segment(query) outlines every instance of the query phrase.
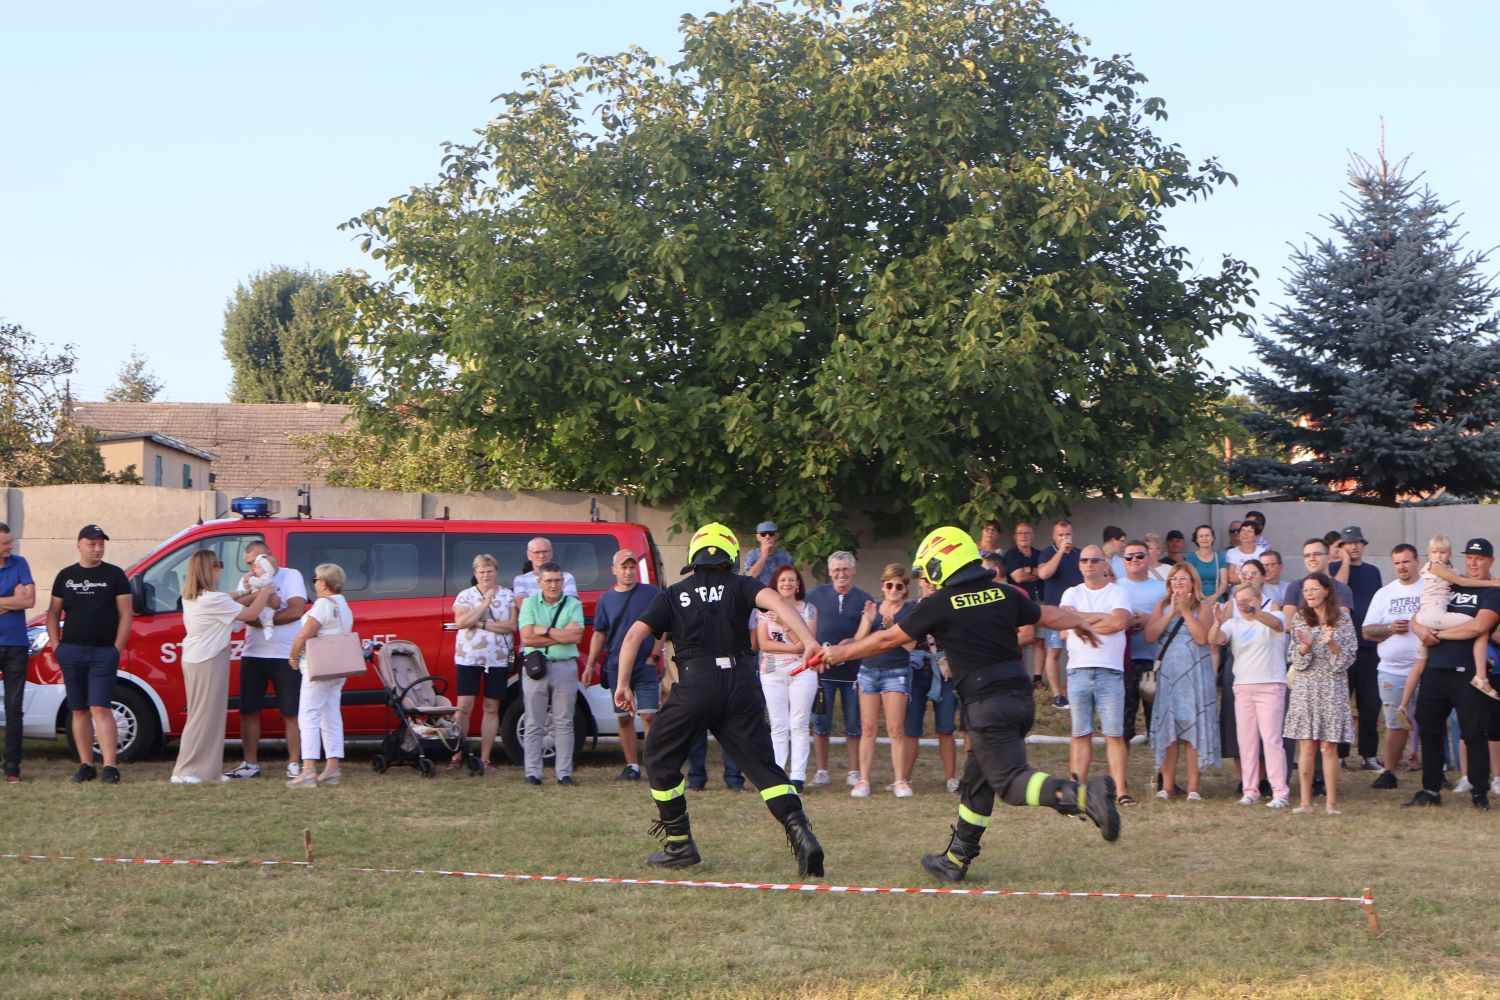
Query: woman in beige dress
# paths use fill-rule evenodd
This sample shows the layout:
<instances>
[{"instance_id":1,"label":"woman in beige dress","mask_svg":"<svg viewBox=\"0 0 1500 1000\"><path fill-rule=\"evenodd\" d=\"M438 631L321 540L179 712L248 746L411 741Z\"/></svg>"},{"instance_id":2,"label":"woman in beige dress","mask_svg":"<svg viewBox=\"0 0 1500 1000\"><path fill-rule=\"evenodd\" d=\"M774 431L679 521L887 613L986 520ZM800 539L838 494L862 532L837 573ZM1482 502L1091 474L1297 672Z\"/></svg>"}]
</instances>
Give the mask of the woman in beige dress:
<instances>
[{"instance_id":1,"label":"woman in beige dress","mask_svg":"<svg viewBox=\"0 0 1500 1000\"><path fill-rule=\"evenodd\" d=\"M259 589L248 606L243 606L227 593L214 589L224 565L213 551L201 550L190 556L182 597L185 635L182 646L182 666L187 699L187 719L180 741L179 754L171 778L173 784L194 784L227 780L222 775L229 684L230 634L236 624L255 621L274 593L272 586Z\"/></svg>"}]
</instances>

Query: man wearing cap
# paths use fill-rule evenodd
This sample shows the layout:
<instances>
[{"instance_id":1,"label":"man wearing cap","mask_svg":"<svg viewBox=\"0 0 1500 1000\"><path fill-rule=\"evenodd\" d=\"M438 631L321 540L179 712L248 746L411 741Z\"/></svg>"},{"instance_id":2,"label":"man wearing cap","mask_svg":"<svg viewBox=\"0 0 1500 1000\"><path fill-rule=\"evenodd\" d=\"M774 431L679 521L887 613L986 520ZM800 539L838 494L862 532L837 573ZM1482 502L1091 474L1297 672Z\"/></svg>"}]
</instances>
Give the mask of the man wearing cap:
<instances>
[{"instance_id":1,"label":"man wearing cap","mask_svg":"<svg viewBox=\"0 0 1500 1000\"><path fill-rule=\"evenodd\" d=\"M638 556L632 549L620 549L612 558L612 571L616 582L614 587L599 596L593 620L594 631L585 665L584 682L588 686L599 680L597 670L602 654L604 658L604 684L611 693L619 680L619 654L628 630L660 591L655 585L639 582ZM647 735L660 704L660 658L662 642L658 642L642 645L628 682L635 695L634 714L616 709L620 742L625 765L617 780L640 780L634 716L639 715Z\"/></svg>"},{"instance_id":2,"label":"man wearing cap","mask_svg":"<svg viewBox=\"0 0 1500 1000\"><path fill-rule=\"evenodd\" d=\"M0 679L4 683L5 699L6 736L4 756L4 775L8 783L19 783L22 745L25 685L28 665L29 645L25 613L35 605L36 597L34 581L27 561L14 553L14 538L8 525L0 522Z\"/></svg>"},{"instance_id":3,"label":"man wearing cap","mask_svg":"<svg viewBox=\"0 0 1500 1000\"><path fill-rule=\"evenodd\" d=\"M1420 735L1422 763L1422 788L1406 806L1441 806L1445 728L1450 711L1457 710L1461 735L1467 748L1467 762L1474 808L1489 811L1488 793L1490 764L1486 734L1488 710L1485 695L1471 685L1475 669L1475 639L1491 634L1500 622L1500 588L1453 586L1446 611L1471 617L1471 624L1432 631L1414 620L1409 627L1429 649L1417 696L1416 721ZM1472 538L1463 548L1466 578L1489 581L1494 560L1494 548L1487 538Z\"/></svg>"},{"instance_id":4,"label":"man wearing cap","mask_svg":"<svg viewBox=\"0 0 1500 1000\"><path fill-rule=\"evenodd\" d=\"M1377 758L1379 750L1378 719L1382 712L1379 682L1379 660L1378 643L1364 637L1363 628L1372 600L1384 584L1378 567L1362 562L1367 541L1358 525L1343 528L1341 535L1344 554L1349 567L1348 584L1353 596L1353 604L1350 610L1359 639L1354 662L1348 670L1350 692L1358 713L1357 753L1361 761L1359 769L1378 772L1382 767Z\"/></svg>"},{"instance_id":5,"label":"man wearing cap","mask_svg":"<svg viewBox=\"0 0 1500 1000\"><path fill-rule=\"evenodd\" d=\"M93 746L97 740L103 757L102 781L115 785L121 780L118 768L118 735L112 707L117 670L128 640L134 611L128 580L121 568L102 561L108 536L98 524L88 524L79 531L76 545L80 561L59 571L53 583L46 622L49 643L62 673L80 767L70 780L80 784L102 776L93 767Z\"/></svg>"},{"instance_id":6,"label":"man wearing cap","mask_svg":"<svg viewBox=\"0 0 1500 1000\"><path fill-rule=\"evenodd\" d=\"M642 646L671 633L679 677L646 739L645 756L648 783L660 817L651 831L663 837L663 847L646 859L653 866L684 868L700 863L701 857L691 835L682 766L693 743L706 730L712 731L719 743L732 752L774 816L782 823L802 876L823 876L824 853L803 810L800 796L777 761L765 717L766 705L749 631L750 612L756 609L773 612L809 655L816 649L816 639L792 603L754 578L734 573L739 553L737 539L724 524L710 523L697 530L689 542L686 578L658 593L625 635L619 658L621 663L634 663ZM614 692L615 705L629 714L635 710L635 696L622 671Z\"/></svg>"},{"instance_id":7,"label":"man wearing cap","mask_svg":"<svg viewBox=\"0 0 1500 1000\"><path fill-rule=\"evenodd\" d=\"M1061 607L1039 605L1011 585L997 583L983 565L975 542L961 529L949 526L931 531L918 548L915 563L938 590L923 599L903 622L846 645L825 648L818 657L828 663L870 656L913 642L913 637L929 635L943 644L963 707L970 743L960 788L958 818L945 849L922 857L922 866L942 883L963 881L991 821L997 797L1010 805L1053 809L1060 814L1082 816L1096 823L1106 841L1119 839L1120 821L1113 778L1100 774L1086 783L1054 777L1029 766L1024 738L1034 722L1035 702L1029 671L1022 662L1017 633L1022 626L1038 624L1057 631L1069 630L1086 643L1097 646L1099 637L1084 616Z\"/></svg>"},{"instance_id":8,"label":"man wearing cap","mask_svg":"<svg viewBox=\"0 0 1500 1000\"><path fill-rule=\"evenodd\" d=\"M778 547L779 529L775 522L767 520L759 523L756 527L758 546L756 550L745 553L743 560L743 574L758 579L764 586L769 586L773 574L779 567L793 565L793 559L785 550Z\"/></svg>"}]
</instances>

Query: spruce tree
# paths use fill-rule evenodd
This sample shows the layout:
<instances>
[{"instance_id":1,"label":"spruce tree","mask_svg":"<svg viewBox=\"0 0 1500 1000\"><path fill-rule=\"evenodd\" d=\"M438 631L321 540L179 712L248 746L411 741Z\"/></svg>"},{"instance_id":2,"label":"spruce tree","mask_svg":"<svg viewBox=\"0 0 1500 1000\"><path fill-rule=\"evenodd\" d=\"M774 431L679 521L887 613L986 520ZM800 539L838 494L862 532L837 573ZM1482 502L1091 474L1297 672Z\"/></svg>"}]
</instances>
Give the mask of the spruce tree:
<instances>
[{"instance_id":1,"label":"spruce tree","mask_svg":"<svg viewBox=\"0 0 1500 1000\"><path fill-rule=\"evenodd\" d=\"M1425 185L1403 175L1404 161L1393 166L1381 155L1377 164L1353 157L1346 216L1329 216L1332 234L1294 252L1285 286L1290 300L1269 321L1271 335L1247 333L1265 370L1236 372L1261 409L1241 411L1240 419L1255 436L1261 453L1236 459L1230 471L1240 482L1309 499L1348 499L1387 504L1445 494L1475 499L1500 493L1500 318L1495 311L1496 290L1482 270L1486 254L1462 252L1456 219Z\"/></svg>"}]
</instances>

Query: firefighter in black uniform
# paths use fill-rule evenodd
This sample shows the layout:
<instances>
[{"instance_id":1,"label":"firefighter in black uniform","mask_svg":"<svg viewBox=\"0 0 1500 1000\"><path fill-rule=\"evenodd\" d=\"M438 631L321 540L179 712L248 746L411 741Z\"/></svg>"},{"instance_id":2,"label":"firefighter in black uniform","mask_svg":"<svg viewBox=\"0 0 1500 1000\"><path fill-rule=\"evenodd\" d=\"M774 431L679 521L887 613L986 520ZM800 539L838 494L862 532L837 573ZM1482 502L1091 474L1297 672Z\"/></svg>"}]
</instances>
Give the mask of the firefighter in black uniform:
<instances>
[{"instance_id":1,"label":"firefighter in black uniform","mask_svg":"<svg viewBox=\"0 0 1500 1000\"><path fill-rule=\"evenodd\" d=\"M633 662L641 643L670 632L679 678L654 721L644 747L645 774L660 817L651 832L664 838L664 847L648 856L650 865L678 868L699 864L701 857L692 838L681 768L692 745L709 729L755 785L774 816L784 825L801 876L823 876L824 854L803 811L799 795L776 760L765 718L766 707L747 625L754 608L772 612L801 641L810 656L817 648L816 640L792 604L754 578L735 574L740 547L731 530L714 522L699 529L689 542L687 578L660 593L627 632L620 655L622 664ZM623 671L613 699L623 711L634 711L634 694Z\"/></svg>"},{"instance_id":2,"label":"firefighter in black uniform","mask_svg":"<svg viewBox=\"0 0 1500 1000\"><path fill-rule=\"evenodd\" d=\"M980 850L980 840L990 821L997 795L1010 805L1047 807L1065 815L1084 815L1098 826L1107 842L1117 839L1120 827L1113 780L1107 776L1094 777L1084 785L1032 769L1027 760L1024 740L1033 723L1035 707L1031 675L1021 658L1016 629L1036 623L1057 630L1070 629L1095 645L1100 640L1076 612L1036 604L1018 588L996 583L971 537L960 528L944 527L931 532L919 547L915 564L939 590L924 599L902 623L850 644L823 648L815 659L829 663L867 657L929 634L942 644L955 678L970 742L962 780L958 822L944 851L922 857L923 867L942 882L960 882Z\"/></svg>"}]
</instances>

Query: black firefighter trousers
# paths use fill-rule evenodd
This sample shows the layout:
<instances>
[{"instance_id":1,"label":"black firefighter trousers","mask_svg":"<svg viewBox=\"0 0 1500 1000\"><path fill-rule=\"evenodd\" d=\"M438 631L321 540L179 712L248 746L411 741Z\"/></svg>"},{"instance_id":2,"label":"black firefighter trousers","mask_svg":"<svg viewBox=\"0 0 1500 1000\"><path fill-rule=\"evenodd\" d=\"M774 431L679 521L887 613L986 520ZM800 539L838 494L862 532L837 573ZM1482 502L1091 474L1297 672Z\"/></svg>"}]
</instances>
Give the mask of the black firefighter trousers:
<instances>
[{"instance_id":1,"label":"black firefighter trousers","mask_svg":"<svg viewBox=\"0 0 1500 1000\"><path fill-rule=\"evenodd\" d=\"M674 685L657 715L645 743L643 755L647 780L662 820L670 822L686 814L685 785L682 768L693 745L707 729L759 790L770 811L781 821L802 808L799 796L782 768L777 765L766 719L766 707L758 673L751 660L726 669L693 669Z\"/></svg>"}]
</instances>

